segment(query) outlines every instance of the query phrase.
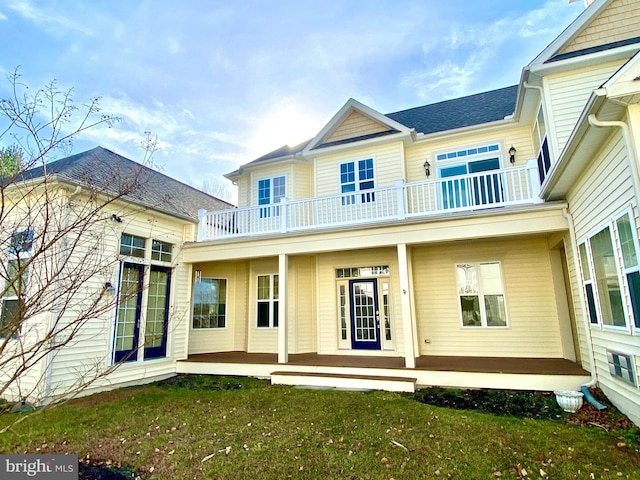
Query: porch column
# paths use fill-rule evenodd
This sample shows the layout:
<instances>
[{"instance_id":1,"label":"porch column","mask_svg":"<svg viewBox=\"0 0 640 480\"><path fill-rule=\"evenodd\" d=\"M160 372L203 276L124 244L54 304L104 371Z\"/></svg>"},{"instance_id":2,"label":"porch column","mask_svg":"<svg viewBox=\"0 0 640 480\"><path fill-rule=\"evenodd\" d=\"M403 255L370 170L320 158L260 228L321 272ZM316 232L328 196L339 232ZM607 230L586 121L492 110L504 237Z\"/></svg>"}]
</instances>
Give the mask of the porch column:
<instances>
[{"instance_id":1,"label":"porch column","mask_svg":"<svg viewBox=\"0 0 640 480\"><path fill-rule=\"evenodd\" d=\"M410 288L409 267L408 263L407 244L397 244L399 273L402 321L403 327L403 341L405 353L405 364L406 368L415 368L414 332L411 308Z\"/></svg>"},{"instance_id":2,"label":"porch column","mask_svg":"<svg viewBox=\"0 0 640 480\"><path fill-rule=\"evenodd\" d=\"M287 307L287 284L288 262L288 256L285 254L279 254L278 287L278 363L288 363L288 330Z\"/></svg>"}]
</instances>

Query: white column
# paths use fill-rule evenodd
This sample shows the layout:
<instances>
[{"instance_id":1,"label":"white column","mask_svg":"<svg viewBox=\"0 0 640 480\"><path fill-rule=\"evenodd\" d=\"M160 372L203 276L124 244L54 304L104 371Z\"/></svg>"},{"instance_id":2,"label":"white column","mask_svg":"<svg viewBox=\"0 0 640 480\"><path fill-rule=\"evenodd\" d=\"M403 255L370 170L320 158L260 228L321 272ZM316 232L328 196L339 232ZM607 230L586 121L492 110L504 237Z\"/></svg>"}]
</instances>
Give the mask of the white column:
<instances>
[{"instance_id":1,"label":"white column","mask_svg":"<svg viewBox=\"0 0 640 480\"><path fill-rule=\"evenodd\" d=\"M287 284L288 262L288 256L285 254L279 254L279 268L278 272L279 278L278 315L278 363L288 363L288 330L287 307Z\"/></svg>"},{"instance_id":2,"label":"white column","mask_svg":"<svg viewBox=\"0 0 640 480\"><path fill-rule=\"evenodd\" d=\"M415 368L414 338L413 337L414 333L411 309L410 284L407 248L406 244L397 244L398 259L401 303L401 309L403 329L403 341L405 353L405 364L406 368Z\"/></svg>"}]
</instances>

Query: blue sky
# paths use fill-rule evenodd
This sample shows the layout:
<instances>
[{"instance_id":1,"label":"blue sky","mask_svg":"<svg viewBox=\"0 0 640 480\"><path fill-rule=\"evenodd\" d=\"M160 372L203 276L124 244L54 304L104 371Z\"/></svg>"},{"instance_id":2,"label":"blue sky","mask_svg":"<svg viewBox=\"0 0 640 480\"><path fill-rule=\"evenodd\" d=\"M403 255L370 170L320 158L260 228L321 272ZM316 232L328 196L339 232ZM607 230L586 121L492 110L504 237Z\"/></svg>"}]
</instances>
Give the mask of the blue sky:
<instances>
[{"instance_id":1,"label":"blue sky","mask_svg":"<svg viewBox=\"0 0 640 480\"><path fill-rule=\"evenodd\" d=\"M139 144L146 130L158 136L160 149L154 159L168 175L198 187L204 180L228 186L233 201L234 191L222 175L259 156L285 144L294 145L315 135L350 97L386 113L515 84L525 66L580 14L585 5L564 0L322 0L248 0L236 2L212 0L164 0L142 1L114 0L0 0L0 98L7 93L6 75L19 65L26 83L36 88L55 78L63 88L73 87L77 103L100 95L104 110L123 118L113 129L96 128L75 141L74 153L100 145L138 161L143 156Z\"/></svg>"}]
</instances>

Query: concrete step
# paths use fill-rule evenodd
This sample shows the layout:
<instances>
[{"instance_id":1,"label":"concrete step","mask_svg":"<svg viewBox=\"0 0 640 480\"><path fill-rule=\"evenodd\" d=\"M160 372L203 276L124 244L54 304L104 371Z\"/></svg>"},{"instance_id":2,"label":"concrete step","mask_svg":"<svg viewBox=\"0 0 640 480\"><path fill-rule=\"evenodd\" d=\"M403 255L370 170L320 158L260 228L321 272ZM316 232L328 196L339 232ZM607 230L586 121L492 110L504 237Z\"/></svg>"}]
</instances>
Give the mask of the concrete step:
<instances>
[{"instance_id":1,"label":"concrete step","mask_svg":"<svg viewBox=\"0 0 640 480\"><path fill-rule=\"evenodd\" d=\"M400 392L414 392L417 379L412 377L379 376L367 375L359 375L332 373L306 372L284 371L275 371L270 374L272 384L277 384L301 386L333 388L351 390L380 390Z\"/></svg>"}]
</instances>

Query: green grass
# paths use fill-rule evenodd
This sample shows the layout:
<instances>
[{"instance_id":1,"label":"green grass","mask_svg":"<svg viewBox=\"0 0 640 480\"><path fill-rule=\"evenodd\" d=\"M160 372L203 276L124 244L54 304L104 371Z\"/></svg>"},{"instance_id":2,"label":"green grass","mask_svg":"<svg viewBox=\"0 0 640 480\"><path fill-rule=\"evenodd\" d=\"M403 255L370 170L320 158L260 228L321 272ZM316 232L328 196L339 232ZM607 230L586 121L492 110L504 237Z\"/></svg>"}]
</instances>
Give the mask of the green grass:
<instances>
[{"instance_id":1,"label":"green grass","mask_svg":"<svg viewBox=\"0 0 640 480\"><path fill-rule=\"evenodd\" d=\"M360 393L329 390L306 390L270 385L251 379L219 379L209 377L195 379L189 384L180 379L166 384L122 389L77 400L33 415L7 433L0 435L0 453L72 453L95 462L128 467L139 473L143 479L351 479L411 479L434 478L473 479L518 478L638 478L640 455L631 448L618 446L619 438L599 428L583 428L556 420L536 420L441 408L416 402L408 396L385 392ZM0 427L15 419L15 414L0 415Z\"/></svg>"}]
</instances>

